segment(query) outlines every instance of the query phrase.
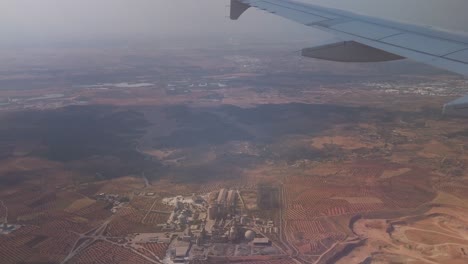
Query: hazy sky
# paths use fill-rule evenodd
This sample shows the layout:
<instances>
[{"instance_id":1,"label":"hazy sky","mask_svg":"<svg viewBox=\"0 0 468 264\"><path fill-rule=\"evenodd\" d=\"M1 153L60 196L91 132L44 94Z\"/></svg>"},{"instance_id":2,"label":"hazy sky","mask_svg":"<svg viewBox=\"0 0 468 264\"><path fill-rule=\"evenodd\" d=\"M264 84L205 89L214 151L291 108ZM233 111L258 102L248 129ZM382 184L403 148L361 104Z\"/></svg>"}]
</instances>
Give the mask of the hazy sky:
<instances>
[{"instance_id":1,"label":"hazy sky","mask_svg":"<svg viewBox=\"0 0 468 264\"><path fill-rule=\"evenodd\" d=\"M295 38L320 36L313 33L305 27L253 9L247 11L239 21L234 22L227 19L229 0L0 0L0 39L11 42L36 40L43 41L78 40L116 38L144 38L149 37L154 38L192 36L242 36L250 34ZM465 12L468 8L468 1L464 0L302 0L306 2L315 3L336 7L340 7L357 12L383 17L464 30L468 30L468 17Z\"/></svg>"}]
</instances>

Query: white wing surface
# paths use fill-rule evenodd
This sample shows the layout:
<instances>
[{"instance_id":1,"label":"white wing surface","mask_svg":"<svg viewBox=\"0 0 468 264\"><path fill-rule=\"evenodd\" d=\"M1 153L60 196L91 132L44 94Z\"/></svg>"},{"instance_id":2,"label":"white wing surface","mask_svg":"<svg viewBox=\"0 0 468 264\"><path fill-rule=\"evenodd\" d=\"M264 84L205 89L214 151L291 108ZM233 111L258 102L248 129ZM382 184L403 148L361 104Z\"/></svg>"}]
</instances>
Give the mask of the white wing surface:
<instances>
[{"instance_id":1,"label":"white wing surface","mask_svg":"<svg viewBox=\"0 0 468 264\"><path fill-rule=\"evenodd\" d=\"M238 19L242 13L250 7L254 7L299 23L308 26L335 34L346 41L340 44L327 45L302 51L304 56L343 61L366 61L368 55L368 61L382 61L403 58L407 58L466 76L468 76L468 35L460 32L451 32L438 29L407 24L365 16L341 10L287 0L231 0L231 19ZM346 57L337 54L349 54ZM354 58L358 55L362 57Z\"/></svg>"},{"instance_id":2,"label":"white wing surface","mask_svg":"<svg viewBox=\"0 0 468 264\"><path fill-rule=\"evenodd\" d=\"M468 35L421 27L364 16L340 10L286 0L232 0L231 18L236 19L250 6L258 8L299 23L335 34L347 40L352 40L359 43L420 62L468 76Z\"/></svg>"}]
</instances>

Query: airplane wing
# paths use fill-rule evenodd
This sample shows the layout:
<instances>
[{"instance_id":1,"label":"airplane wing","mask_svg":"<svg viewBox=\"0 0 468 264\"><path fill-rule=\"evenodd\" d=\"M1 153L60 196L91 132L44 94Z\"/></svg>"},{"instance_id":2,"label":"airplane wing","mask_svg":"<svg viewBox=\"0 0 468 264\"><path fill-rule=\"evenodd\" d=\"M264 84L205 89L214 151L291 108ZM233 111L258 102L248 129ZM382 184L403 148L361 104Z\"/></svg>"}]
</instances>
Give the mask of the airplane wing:
<instances>
[{"instance_id":1,"label":"airplane wing","mask_svg":"<svg viewBox=\"0 0 468 264\"><path fill-rule=\"evenodd\" d=\"M303 56L336 61L359 62L367 62L386 61L407 58L466 76L468 76L468 35L464 33L444 31L439 29L412 25L365 16L341 10L287 0L231 0L231 9L230 18L236 20L250 7L254 7L299 23L311 27L332 33L346 41L305 49L301 52ZM457 100L446 105L450 107L459 102L468 102L468 95L466 100Z\"/></svg>"}]
</instances>

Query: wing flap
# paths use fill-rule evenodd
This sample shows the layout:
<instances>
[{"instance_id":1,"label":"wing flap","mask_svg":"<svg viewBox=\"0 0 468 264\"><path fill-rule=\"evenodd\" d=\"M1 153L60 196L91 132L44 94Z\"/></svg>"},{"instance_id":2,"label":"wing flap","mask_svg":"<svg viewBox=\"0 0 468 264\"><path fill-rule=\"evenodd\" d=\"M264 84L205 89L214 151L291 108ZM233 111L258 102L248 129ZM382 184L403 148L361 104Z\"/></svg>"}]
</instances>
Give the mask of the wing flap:
<instances>
[{"instance_id":1,"label":"wing flap","mask_svg":"<svg viewBox=\"0 0 468 264\"><path fill-rule=\"evenodd\" d=\"M351 22L342 23L334 25L329 28L331 29L351 34L358 36L367 38L377 40L403 33L401 31L395 30L390 28L359 21L349 21Z\"/></svg>"},{"instance_id":2,"label":"wing flap","mask_svg":"<svg viewBox=\"0 0 468 264\"><path fill-rule=\"evenodd\" d=\"M437 56L443 56L455 52L468 48L468 45L461 44L456 42L439 39L437 38L424 36L411 33L407 33L389 37L382 40L382 42L417 51Z\"/></svg>"},{"instance_id":3,"label":"wing flap","mask_svg":"<svg viewBox=\"0 0 468 264\"><path fill-rule=\"evenodd\" d=\"M451 54L445 56L445 57L450 59L455 60L466 63L468 63L468 49L466 49L464 50L455 52Z\"/></svg>"}]
</instances>

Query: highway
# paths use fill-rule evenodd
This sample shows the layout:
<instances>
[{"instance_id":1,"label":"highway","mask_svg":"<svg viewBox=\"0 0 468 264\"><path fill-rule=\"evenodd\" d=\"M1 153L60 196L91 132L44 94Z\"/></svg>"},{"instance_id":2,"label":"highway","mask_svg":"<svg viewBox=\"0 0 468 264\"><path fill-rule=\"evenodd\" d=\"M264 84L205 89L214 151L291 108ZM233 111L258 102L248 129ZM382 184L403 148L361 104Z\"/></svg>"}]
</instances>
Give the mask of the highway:
<instances>
[{"instance_id":1,"label":"highway","mask_svg":"<svg viewBox=\"0 0 468 264\"><path fill-rule=\"evenodd\" d=\"M154 264L161 264L162 262L157 256L150 251L143 247L135 244L130 244L130 246L125 245L115 242L109 239L128 239L125 237L108 237L104 235L107 228L113 217L112 215L101 225L83 233L79 234L79 238L75 242L71 250L64 260L60 264L65 264L71 260L85 249L90 246L97 241L101 240L112 244L117 246L126 248L130 250L134 253ZM148 257L137 250L135 248L149 252L154 258L154 259ZM78 244L83 240L82 244Z\"/></svg>"}]
</instances>

